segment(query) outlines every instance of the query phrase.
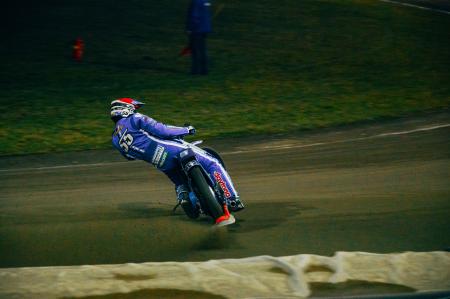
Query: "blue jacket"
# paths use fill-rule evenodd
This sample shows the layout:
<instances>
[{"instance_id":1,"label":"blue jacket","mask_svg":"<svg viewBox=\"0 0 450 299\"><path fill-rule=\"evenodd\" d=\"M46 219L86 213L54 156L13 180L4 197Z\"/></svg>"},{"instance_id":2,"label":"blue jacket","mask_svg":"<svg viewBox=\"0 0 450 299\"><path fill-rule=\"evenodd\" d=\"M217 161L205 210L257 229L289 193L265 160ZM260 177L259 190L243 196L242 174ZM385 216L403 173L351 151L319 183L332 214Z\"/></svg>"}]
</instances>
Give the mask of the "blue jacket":
<instances>
[{"instance_id":1,"label":"blue jacket","mask_svg":"<svg viewBox=\"0 0 450 299\"><path fill-rule=\"evenodd\" d=\"M210 10L211 2L207 0L192 0L189 6L187 19L186 26L186 30L195 33L207 33L211 32L211 23Z\"/></svg>"},{"instance_id":2,"label":"blue jacket","mask_svg":"<svg viewBox=\"0 0 450 299\"><path fill-rule=\"evenodd\" d=\"M112 136L112 145L124 156L130 160L138 159L146 161L153 164L161 164L160 150L159 142L168 139L172 139L186 135L190 132L187 127L178 127L166 125L140 113L136 113L117 121L115 129ZM158 157L158 161L154 160Z\"/></svg>"}]
</instances>

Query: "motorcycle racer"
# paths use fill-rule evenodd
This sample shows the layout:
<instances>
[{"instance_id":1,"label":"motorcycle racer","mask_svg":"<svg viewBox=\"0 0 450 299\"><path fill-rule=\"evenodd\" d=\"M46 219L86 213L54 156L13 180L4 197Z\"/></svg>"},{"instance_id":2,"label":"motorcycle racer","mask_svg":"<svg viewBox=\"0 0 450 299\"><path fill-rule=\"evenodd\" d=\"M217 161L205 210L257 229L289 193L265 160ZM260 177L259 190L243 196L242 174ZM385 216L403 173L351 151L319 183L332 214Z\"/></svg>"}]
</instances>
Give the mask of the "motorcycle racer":
<instances>
[{"instance_id":1,"label":"motorcycle racer","mask_svg":"<svg viewBox=\"0 0 450 299\"><path fill-rule=\"evenodd\" d=\"M192 135L196 133L195 127L191 126L180 127L163 124L146 115L135 112L145 104L131 98L120 98L111 102L111 118L115 124L115 126L112 136L112 144L123 156L129 160L143 160L153 165L158 169L167 175L170 180L174 183L178 201L182 206L189 200L188 189L185 185L179 169L179 163L178 159L179 153L186 149L186 146L174 141L187 135ZM220 162L205 152L195 152L198 161L209 174L211 178L222 188L225 199L230 203L230 209L234 212L241 210L245 207L240 200L237 192L228 174Z\"/></svg>"}]
</instances>

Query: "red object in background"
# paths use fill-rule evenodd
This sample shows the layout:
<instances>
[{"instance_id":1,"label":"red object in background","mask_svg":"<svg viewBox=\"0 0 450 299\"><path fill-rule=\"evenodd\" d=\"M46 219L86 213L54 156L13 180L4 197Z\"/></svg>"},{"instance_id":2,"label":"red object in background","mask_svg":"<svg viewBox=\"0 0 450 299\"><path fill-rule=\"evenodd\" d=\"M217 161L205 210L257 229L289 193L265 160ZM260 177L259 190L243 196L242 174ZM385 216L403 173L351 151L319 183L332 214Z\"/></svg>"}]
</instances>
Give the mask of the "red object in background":
<instances>
[{"instance_id":1,"label":"red object in background","mask_svg":"<svg viewBox=\"0 0 450 299\"><path fill-rule=\"evenodd\" d=\"M75 61L81 62L83 57L84 49L84 42L81 38L77 38L74 42L72 56Z\"/></svg>"},{"instance_id":2,"label":"red object in background","mask_svg":"<svg viewBox=\"0 0 450 299\"><path fill-rule=\"evenodd\" d=\"M179 56L186 56L191 55L191 48L188 46L187 46L183 48L180 53Z\"/></svg>"}]
</instances>

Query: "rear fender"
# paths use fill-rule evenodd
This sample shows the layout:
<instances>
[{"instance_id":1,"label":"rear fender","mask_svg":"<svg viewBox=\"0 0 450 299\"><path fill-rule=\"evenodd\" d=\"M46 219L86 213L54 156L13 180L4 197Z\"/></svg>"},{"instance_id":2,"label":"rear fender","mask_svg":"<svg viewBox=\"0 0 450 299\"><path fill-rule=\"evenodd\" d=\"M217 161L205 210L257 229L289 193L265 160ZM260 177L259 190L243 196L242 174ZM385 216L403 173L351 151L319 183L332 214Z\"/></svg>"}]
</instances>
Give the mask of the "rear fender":
<instances>
[{"instance_id":1,"label":"rear fender","mask_svg":"<svg viewBox=\"0 0 450 299\"><path fill-rule=\"evenodd\" d=\"M179 155L180 162L183 169L186 174L188 174L189 170L193 167L198 165L199 167L200 165L197 160L194 152L192 149L188 148L188 149L182 151Z\"/></svg>"},{"instance_id":2,"label":"rear fender","mask_svg":"<svg viewBox=\"0 0 450 299\"><path fill-rule=\"evenodd\" d=\"M182 168L188 177L189 177L189 172L193 167L198 166L200 167L205 178L208 183L211 187L214 187L214 182L210 177L206 171L198 161L197 161L195 153L191 148L188 148L180 153L179 155L180 161Z\"/></svg>"},{"instance_id":3,"label":"rear fender","mask_svg":"<svg viewBox=\"0 0 450 299\"><path fill-rule=\"evenodd\" d=\"M201 148L211 156L218 160L221 165L222 165L225 170L226 168L226 166L223 160L219 154L213 149L212 148L204 147L205 148Z\"/></svg>"}]
</instances>

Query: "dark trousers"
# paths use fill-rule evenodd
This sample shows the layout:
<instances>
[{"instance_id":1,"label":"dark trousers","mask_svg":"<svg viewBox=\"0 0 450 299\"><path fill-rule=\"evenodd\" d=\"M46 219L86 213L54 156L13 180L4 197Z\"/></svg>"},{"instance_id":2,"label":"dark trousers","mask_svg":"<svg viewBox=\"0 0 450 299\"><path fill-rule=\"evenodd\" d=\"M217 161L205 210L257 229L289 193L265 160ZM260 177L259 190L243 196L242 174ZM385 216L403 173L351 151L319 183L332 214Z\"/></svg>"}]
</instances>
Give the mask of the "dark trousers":
<instances>
[{"instance_id":1,"label":"dark trousers","mask_svg":"<svg viewBox=\"0 0 450 299\"><path fill-rule=\"evenodd\" d=\"M196 74L205 75L208 73L208 67L206 43L206 38L207 34L203 33L190 33L190 43L191 53L192 59L191 74L198 75Z\"/></svg>"}]
</instances>

